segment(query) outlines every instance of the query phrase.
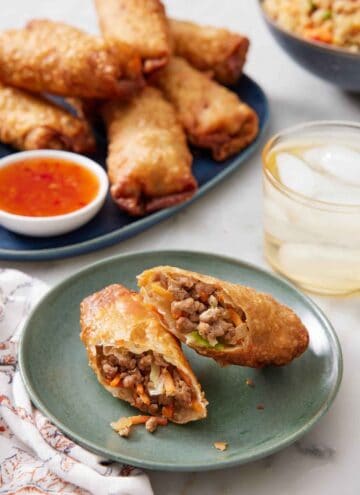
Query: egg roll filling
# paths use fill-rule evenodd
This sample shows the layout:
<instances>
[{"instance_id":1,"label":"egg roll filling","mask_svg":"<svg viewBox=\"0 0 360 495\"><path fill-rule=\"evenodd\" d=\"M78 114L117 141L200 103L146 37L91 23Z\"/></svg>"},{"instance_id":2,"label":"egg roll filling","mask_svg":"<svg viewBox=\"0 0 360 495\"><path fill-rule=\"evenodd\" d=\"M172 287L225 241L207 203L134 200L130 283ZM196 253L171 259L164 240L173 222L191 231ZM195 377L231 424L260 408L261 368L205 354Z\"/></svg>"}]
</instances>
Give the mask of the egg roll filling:
<instances>
[{"instance_id":1,"label":"egg roll filling","mask_svg":"<svg viewBox=\"0 0 360 495\"><path fill-rule=\"evenodd\" d=\"M126 389L130 403L139 409L151 415L161 416L171 419L177 411L185 409L196 409L198 404L197 399L193 393L190 380L184 372L166 361L161 355L150 350L139 354L132 353L124 348L109 346L96 346L97 366L105 380L110 387Z\"/></svg>"},{"instance_id":2,"label":"egg roll filling","mask_svg":"<svg viewBox=\"0 0 360 495\"><path fill-rule=\"evenodd\" d=\"M241 345L248 331L245 313L237 308L236 310L226 303L220 291L214 285L198 281L192 277L176 275L170 276L159 272L153 286L156 294L156 284L158 284L157 290L166 290L171 300L171 315L175 319L177 330L186 335L187 343L197 346L214 347L220 350L225 347Z\"/></svg>"}]
</instances>

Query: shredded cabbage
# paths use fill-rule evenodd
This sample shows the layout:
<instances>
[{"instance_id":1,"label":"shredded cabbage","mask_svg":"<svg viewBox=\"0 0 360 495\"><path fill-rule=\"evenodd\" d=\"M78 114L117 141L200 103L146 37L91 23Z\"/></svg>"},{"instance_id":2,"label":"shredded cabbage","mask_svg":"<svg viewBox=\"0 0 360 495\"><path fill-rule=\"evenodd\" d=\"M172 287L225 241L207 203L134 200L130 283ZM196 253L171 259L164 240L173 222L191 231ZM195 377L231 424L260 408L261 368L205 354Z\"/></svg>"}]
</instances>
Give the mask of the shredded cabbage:
<instances>
[{"instance_id":1,"label":"shredded cabbage","mask_svg":"<svg viewBox=\"0 0 360 495\"><path fill-rule=\"evenodd\" d=\"M192 331L194 332L189 333L186 338L186 343L191 345L192 344L197 346L209 348L213 348L217 350L221 350L224 349L224 345L219 343L215 344L214 346L209 343L211 342L208 341L200 335L197 331Z\"/></svg>"},{"instance_id":2,"label":"shredded cabbage","mask_svg":"<svg viewBox=\"0 0 360 495\"><path fill-rule=\"evenodd\" d=\"M164 391L164 380L162 376L160 376L160 366L154 363L153 362L151 366L150 377L150 381L152 385L151 387L149 383L148 389L150 396L161 395Z\"/></svg>"}]
</instances>

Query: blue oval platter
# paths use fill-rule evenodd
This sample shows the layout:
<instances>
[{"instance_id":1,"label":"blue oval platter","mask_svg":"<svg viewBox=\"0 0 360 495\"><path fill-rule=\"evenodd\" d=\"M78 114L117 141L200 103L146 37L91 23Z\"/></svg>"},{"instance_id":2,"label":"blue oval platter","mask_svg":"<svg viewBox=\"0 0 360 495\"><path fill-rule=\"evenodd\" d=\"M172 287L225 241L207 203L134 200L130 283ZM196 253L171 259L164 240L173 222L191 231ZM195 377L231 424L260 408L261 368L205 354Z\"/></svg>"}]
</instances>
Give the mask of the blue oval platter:
<instances>
[{"instance_id":1,"label":"blue oval platter","mask_svg":"<svg viewBox=\"0 0 360 495\"><path fill-rule=\"evenodd\" d=\"M232 172L243 164L256 150L260 142L269 118L269 110L267 98L261 88L251 79L244 75L235 87L231 88L235 92L258 113L260 125L260 131L256 140L240 153L220 164L211 159L209 153L201 150L193 150L194 158L193 171L199 185L197 193L188 201L180 205L156 212L140 219L132 217L120 210L112 201L109 194L104 206L97 216L86 225L75 231L62 236L43 238L36 238L19 235L0 227L0 259L17 260L45 260L62 258L87 253L114 244L133 236L161 221L168 218L187 206L205 193ZM104 166L106 155L106 141L103 133L98 132L98 153L91 157ZM0 157L12 154L14 150L0 143Z\"/></svg>"}]
</instances>

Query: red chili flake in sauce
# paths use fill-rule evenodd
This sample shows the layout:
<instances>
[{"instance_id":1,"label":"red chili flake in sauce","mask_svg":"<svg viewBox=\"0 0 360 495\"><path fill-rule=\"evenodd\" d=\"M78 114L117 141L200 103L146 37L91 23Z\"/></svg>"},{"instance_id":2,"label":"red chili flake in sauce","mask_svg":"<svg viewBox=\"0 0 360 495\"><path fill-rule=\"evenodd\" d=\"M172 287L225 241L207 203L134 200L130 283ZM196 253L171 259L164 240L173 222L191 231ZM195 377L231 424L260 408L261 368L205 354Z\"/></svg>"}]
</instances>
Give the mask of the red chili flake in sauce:
<instances>
[{"instance_id":1,"label":"red chili flake in sauce","mask_svg":"<svg viewBox=\"0 0 360 495\"><path fill-rule=\"evenodd\" d=\"M86 168L76 163L66 160L55 158L39 157L19 161L10 165L0 168L0 209L15 214L35 217L44 216L54 216L69 213L79 209L90 203L97 195L99 188L99 181L95 174Z\"/></svg>"}]
</instances>

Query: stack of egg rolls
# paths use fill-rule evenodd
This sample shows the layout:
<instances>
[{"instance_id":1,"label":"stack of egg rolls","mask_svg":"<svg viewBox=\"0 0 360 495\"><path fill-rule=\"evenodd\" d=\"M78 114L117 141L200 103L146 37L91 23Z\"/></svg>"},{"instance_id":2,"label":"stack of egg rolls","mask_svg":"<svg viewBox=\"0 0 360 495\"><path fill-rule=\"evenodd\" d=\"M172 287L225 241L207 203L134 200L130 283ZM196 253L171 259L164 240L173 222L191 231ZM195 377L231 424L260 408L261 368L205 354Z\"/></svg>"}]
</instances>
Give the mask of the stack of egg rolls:
<instances>
[{"instance_id":1,"label":"stack of egg rolls","mask_svg":"<svg viewBox=\"0 0 360 495\"><path fill-rule=\"evenodd\" d=\"M65 97L92 98L130 98L143 86L140 59L131 47L124 45L109 45L103 38L89 35L80 30L62 23L45 20L33 20L23 29L14 29L0 33L0 140L18 149L24 150L44 148L68 150L83 153L93 152L95 148L95 141L91 128L83 115L77 117L45 98L44 94L49 93Z\"/></svg>"},{"instance_id":2,"label":"stack of egg rolls","mask_svg":"<svg viewBox=\"0 0 360 495\"><path fill-rule=\"evenodd\" d=\"M188 200L197 189L197 183L191 169L192 157L187 143L209 150L215 160L221 162L240 151L255 139L258 132L258 119L255 111L239 99L238 95L224 86L234 84L241 75L249 44L247 37L226 30L168 18L161 0L94 0L102 36L95 36L63 23L42 19L30 21L23 29L12 29L0 33L0 141L19 149L55 148L90 154L96 146L89 120L98 115L104 120L108 135L108 151L107 164L112 196L119 207L131 215L140 216ZM76 115L49 100L48 95L56 95L70 102Z\"/></svg>"}]
</instances>

